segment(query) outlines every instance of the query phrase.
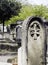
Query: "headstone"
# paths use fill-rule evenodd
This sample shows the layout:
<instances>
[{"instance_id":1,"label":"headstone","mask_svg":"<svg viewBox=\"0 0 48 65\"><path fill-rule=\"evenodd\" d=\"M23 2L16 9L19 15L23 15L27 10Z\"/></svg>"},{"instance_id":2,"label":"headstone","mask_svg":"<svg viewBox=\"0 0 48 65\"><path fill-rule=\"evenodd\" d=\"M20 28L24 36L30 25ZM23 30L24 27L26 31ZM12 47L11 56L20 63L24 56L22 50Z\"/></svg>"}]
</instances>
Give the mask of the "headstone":
<instances>
[{"instance_id":1,"label":"headstone","mask_svg":"<svg viewBox=\"0 0 48 65\"><path fill-rule=\"evenodd\" d=\"M18 49L21 45L22 35L22 25L23 21L17 21L16 24L16 40L18 45Z\"/></svg>"},{"instance_id":2,"label":"headstone","mask_svg":"<svg viewBox=\"0 0 48 65\"><path fill-rule=\"evenodd\" d=\"M41 18L39 17L31 17L29 18L23 22L22 29L22 65L46 65L46 35L45 26L43 22L45 21Z\"/></svg>"}]
</instances>

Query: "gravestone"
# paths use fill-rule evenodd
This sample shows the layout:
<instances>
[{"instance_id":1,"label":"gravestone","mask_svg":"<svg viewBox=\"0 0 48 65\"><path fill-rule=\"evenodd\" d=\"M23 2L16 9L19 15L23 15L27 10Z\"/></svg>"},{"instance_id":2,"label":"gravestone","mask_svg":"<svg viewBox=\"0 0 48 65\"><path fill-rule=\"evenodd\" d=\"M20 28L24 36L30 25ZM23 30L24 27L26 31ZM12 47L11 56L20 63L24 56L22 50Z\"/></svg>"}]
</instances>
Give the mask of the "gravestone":
<instances>
[{"instance_id":1,"label":"gravestone","mask_svg":"<svg viewBox=\"0 0 48 65\"><path fill-rule=\"evenodd\" d=\"M22 65L46 65L46 31L44 23L44 20L42 18L38 17L29 17L28 19L23 22L22 29Z\"/></svg>"},{"instance_id":2,"label":"gravestone","mask_svg":"<svg viewBox=\"0 0 48 65\"><path fill-rule=\"evenodd\" d=\"M18 45L18 48L21 47L22 35L22 30L21 32L22 28L22 25L23 21L17 21L16 24L16 41Z\"/></svg>"}]
</instances>

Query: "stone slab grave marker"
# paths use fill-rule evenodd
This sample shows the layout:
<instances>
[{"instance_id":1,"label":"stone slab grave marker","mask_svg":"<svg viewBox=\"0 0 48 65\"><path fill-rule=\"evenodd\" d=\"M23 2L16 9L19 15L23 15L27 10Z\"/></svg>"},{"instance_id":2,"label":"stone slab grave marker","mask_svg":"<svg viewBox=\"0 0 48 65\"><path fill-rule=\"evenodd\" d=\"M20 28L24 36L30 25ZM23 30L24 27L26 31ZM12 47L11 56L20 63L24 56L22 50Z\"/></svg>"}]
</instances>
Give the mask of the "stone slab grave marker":
<instances>
[{"instance_id":1,"label":"stone slab grave marker","mask_svg":"<svg viewBox=\"0 0 48 65\"><path fill-rule=\"evenodd\" d=\"M29 18L23 22L22 29L22 65L46 65L46 32L45 29L46 31L45 27L44 22L43 24L44 20L42 18L38 17L31 17Z\"/></svg>"}]
</instances>

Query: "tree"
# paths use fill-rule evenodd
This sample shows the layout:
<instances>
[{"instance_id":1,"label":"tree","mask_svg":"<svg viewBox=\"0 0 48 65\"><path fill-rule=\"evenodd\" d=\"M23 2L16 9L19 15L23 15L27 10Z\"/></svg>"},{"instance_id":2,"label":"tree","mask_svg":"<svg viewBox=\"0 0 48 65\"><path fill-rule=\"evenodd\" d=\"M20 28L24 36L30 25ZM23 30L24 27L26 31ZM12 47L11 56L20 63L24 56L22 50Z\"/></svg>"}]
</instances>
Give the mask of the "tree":
<instances>
[{"instance_id":1,"label":"tree","mask_svg":"<svg viewBox=\"0 0 48 65\"><path fill-rule=\"evenodd\" d=\"M13 16L15 17L10 18L10 21L9 19L7 23L6 21L6 24L16 23L16 21L20 20L24 20L29 17L31 16L35 16L44 17L42 18L48 19L48 8L46 6L40 5L31 5L27 4L29 5L23 5L18 16Z\"/></svg>"},{"instance_id":2,"label":"tree","mask_svg":"<svg viewBox=\"0 0 48 65\"><path fill-rule=\"evenodd\" d=\"M8 20L13 16L18 15L19 11L20 13L21 4L16 1L17 2L13 1L5 0L0 0L0 19L2 24L3 22L3 33L4 31L4 23L7 19Z\"/></svg>"},{"instance_id":3,"label":"tree","mask_svg":"<svg viewBox=\"0 0 48 65\"><path fill-rule=\"evenodd\" d=\"M19 14L19 18L20 16L23 20L24 19L30 16L37 16L42 17L47 19L48 17L48 8L46 6L40 5L26 5L21 8L21 12Z\"/></svg>"}]
</instances>

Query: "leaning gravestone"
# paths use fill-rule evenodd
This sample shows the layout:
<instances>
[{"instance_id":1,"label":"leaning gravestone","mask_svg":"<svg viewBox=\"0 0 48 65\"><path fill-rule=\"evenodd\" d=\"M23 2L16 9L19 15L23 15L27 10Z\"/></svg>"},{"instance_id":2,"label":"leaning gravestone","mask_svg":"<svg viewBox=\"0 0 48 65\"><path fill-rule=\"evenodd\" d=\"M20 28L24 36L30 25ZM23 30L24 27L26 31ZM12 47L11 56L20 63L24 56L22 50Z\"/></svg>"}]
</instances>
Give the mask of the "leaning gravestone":
<instances>
[{"instance_id":1,"label":"leaning gravestone","mask_svg":"<svg viewBox=\"0 0 48 65\"><path fill-rule=\"evenodd\" d=\"M46 65L46 35L45 26L43 22L45 21L41 19L43 18L37 17L31 17L29 18L23 22L22 29L22 65Z\"/></svg>"}]
</instances>

